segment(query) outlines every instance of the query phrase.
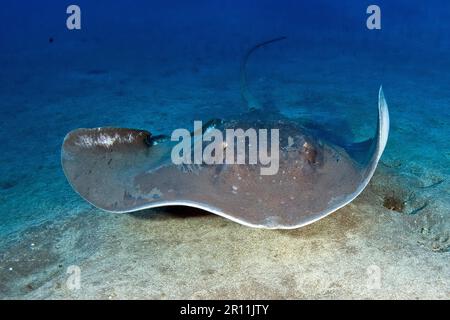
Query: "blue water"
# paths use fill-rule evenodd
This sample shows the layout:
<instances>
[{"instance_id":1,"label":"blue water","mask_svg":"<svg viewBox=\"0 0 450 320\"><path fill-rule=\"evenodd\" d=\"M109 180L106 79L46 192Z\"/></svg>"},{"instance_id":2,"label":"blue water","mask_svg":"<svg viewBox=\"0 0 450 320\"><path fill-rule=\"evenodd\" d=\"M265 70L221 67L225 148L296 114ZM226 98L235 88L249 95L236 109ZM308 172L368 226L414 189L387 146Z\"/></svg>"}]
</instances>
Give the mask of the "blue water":
<instances>
[{"instance_id":1,"label":"blue water","mask_svg":"<svg viewBox=\"0 0 450 320\"><path fill-rule=\"evenodd\" d=\"M0 243L19 235L30 227L76 215L90 208L68 185L60 166L60 149L64 136L71 130L81 127L115 126L147 129L156 134L167 133L177 127L191 127L193 121L228 116L241 112L244 107L239 90L239 64L244 51L255 43L278 36L286 36L287 40L258 51L249 64L250 84L253 92L265 105L272 105L288 116L313 121L353 140L361 140L371 136L376 123L377 88L382 84L390 107L391 121L391 136L382 161L403 174L416 176L425 186L443 180L426 194L440 215L449 222L450 131L450 2L442 0L418 1L326 1L270 1L266 0L236 1L201 0L195 1L116 1L108 0L45 1L3 0L0 4ZM67 30L66 25L66 9L69 4L80 5L82 30ZM381 7L381 30L368 30L366 8L373 2Z\"/></svg>"}]
</instances>

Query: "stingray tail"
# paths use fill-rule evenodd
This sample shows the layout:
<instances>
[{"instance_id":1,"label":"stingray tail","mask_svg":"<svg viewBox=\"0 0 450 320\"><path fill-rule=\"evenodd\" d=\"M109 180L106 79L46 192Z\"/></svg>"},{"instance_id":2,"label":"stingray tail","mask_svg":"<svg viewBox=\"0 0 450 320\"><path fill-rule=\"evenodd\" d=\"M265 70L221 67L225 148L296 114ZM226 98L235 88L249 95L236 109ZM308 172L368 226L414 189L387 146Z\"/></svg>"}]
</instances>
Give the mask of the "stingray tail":
<instances>
[{"instance_id":1,"label":"stingray tail","mask_svg":"<svg viewBox=\"0 0 450 320\"><path fill-rule=\"evenodd\" d=\"M286 37L282 36L284 37L279 37L259 43L248 49L244 56L242 60L240 71L241 85L241 93L242 97L246 104L249 110L254 110L261 109L261 105L253 95L249 92L248 87L247 75L246 68L248 60L251 54L259 48L271 43L286 39Z\"/></svg>"},{"instance_id":2,"label":"stingray tail","mask_svg":"<svg viewBox=\"0 0 450 320\"><path fill-rule=\"evenodd\" d=\"M361 142L354 143L343 146L353 159L363 165L367 165L375 170L375 168L385 148L388 139L390 123L389 118L389 114L387 102L386 102L382 86L380 86L378 97L378 121L377 125L376 136Z\"/></svg>"}]
</instances>

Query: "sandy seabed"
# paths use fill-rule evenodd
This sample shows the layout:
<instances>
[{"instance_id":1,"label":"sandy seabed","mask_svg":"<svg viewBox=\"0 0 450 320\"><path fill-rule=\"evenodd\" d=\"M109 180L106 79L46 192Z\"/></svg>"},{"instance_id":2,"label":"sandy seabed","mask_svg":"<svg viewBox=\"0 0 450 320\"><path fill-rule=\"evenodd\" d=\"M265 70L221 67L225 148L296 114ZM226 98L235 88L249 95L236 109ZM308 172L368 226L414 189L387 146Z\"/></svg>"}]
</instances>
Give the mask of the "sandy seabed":
<instances>
[{"instance_id":1,"label":"sandy seabed","mask_svg":"<svg viewBox=\"0 0 450 320\"><path fill-rule=\"evenodd\" d=\"M369 137L375 126L377 89L382 78L391 114L391 134L385 154L368 188L352 203L314 224L295 230L284 231L251 229L210 214L189 208L169 208L145 211L134 214L111 214L92 208L70 189L62 173L59 161L60 146L64 135L73 128L111 125L149 129L156 134L168 132L187 120L200 119L214 107L218 114L226 114L229 105L240 105L238 81L238 63L218 66L209 61L187 66L155 61L155 65L141 65L130 58L125 65L116 57L109 61L75 62L69 71L58 68L70 59L53 56L54 63L44 67L36 63L11 64L12 58L1 57L11 77L0 81L3 98L2 149L0 163L5 170L0 182L0 211L2 215L0 251L0 297L4 299L112 299L239 298L256 299L345 298L450 299L450 181L449 108L447 63L432 70L406 67L393 63L381 70L369 63L363 66L374 78L362 74L349 83L344 76L354 62L334 56L328 60L318 55L320 62L306 64L299 58L292 57L274 73L264 69L256 77L255 95L274 103L284 115L333 123L335 115L342 115L358 125L349 130L357 137ZM68 285L70 265L79 267L81 277L80 288L74 291ZM373 114L367 121L369 108L357 109L355 105L372 107ZM52 52L42 52L45 58L53 57Z\"/></svg>"}]
</instances>

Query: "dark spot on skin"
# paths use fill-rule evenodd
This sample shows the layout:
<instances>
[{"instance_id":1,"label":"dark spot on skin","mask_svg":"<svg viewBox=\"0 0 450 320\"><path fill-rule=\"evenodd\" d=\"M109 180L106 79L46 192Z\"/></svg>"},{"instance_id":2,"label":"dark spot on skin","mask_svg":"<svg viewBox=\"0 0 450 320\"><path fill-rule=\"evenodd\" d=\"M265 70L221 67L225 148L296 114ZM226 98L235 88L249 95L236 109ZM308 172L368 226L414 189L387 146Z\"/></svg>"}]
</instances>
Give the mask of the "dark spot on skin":
<instances>
[{"instance_id":1,"label":"dark spot on skin","mask_svg":"<svg viewBox=\"0 0 450 320\"><path fill-rule=\"evenodd\" d=\"M305 157L309 164L316 164L317 162L317 157L318 153L317 151L311 143L305 142L305 144L303 146L303 152L305 153Z\"/></svg>"}]
</instances>

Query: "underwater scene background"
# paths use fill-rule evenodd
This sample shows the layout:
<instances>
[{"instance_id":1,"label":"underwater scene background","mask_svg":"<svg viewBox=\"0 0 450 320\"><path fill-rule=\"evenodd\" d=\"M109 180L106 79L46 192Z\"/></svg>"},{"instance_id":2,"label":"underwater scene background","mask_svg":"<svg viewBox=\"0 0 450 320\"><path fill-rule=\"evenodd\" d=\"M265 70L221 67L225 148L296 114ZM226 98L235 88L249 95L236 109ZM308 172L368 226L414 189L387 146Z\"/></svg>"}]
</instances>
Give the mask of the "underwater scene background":
<instances>
[{"instance_id":1,"label":"underwater scene background","mask_svg":"<svg viewBox=\"0 0 450 320\"><path fill-rule=\"evenodd\" d=\"M0 298L397 298L450 298L450 2L442 0L420 1L270 1L266 0L228 1L209 0L187 1L21 1L3 0L0 4L0 214ZM268 108L277 108L282 114L303 123L316 125L352 142L370 138L375 130L378 87L382 84L389 105L391 128L388 145L369 187L355 201L326 218L303 229L284 231L250 229L216 216L188 208L164 208L123 215L104 212L89 205L72 190L64 176L60 162L61 145L65 135L75 128L108 126L144 129L156 134L167 134L176 128L191 128L194 120L237 118L245 109L239 90L239 69L242 56L254 44L280 35L288 38L255 53L249 64L251 92ZM81 30L66 29L67 7L73 3L81 7ZM373 3L381 7L381 30L368 30L366 8ZM68 266L81 268L82 286L75 291L66 285ZM372 268L380 271L382 282L376 289L366 285Z\"/></svg>"}]
</instances>

